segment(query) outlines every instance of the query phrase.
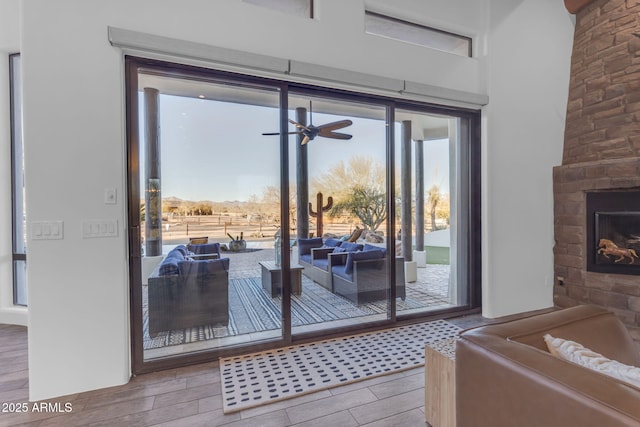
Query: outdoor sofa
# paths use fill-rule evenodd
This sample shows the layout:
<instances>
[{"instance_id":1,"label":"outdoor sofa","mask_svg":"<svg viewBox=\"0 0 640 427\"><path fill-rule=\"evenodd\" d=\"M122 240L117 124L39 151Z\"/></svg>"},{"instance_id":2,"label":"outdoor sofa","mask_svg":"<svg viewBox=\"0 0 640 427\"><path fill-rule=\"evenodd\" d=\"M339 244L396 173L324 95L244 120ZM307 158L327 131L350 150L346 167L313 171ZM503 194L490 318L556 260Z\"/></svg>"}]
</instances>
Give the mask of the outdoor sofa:
<instances>
[{"instance_id":1,"label":"outdoor sofa","mask_svg":"<svg viewBox=\"0 0 640 427\"><path fill-rule=\"evenodd\" d=\"M357 305L386 299L388 287L387 280L388 274L386 248L372 245L341 241L337 239L310 238L298 240L299 252L299 262L304 268L304 274L308 277L334 293L348 299ZM396 296L405 300L406 294L403 257L395 257L396 265Z\"/></svg>"},{"instance_id":2,"label":"outdoor sofa","mask_svg":"<svg viewBox=\"0 0 640 427\"><path fill-rule=\"evenodd\" d=\"M229 321L228 284L229 258L219 258L219 252L215 253L215 247L210 245L206 248L195 248L202 245L191 245L191 249L197 250L200 254L191 253L183 244L170 251L148 279L148 301L149 333L152 337L163 331L189 328L204 325L227 326ZM206 250L214 251L210 253L202 253ZM202 257L215 259L197 259Z\"/></svg>"}]
</instances>

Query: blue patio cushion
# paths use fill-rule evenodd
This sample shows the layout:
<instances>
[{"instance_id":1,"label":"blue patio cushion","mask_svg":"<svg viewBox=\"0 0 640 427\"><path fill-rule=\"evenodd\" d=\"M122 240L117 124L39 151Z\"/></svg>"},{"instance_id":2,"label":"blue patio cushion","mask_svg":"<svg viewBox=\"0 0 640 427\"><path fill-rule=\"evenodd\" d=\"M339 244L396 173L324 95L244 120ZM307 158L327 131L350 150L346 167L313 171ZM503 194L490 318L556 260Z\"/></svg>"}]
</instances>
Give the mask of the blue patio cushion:
<instances>
[{"instance_id":1,"label":"blue patio cushion","mask_svg":"<svg viewBox=\"0 0 640 427\"><path fill-rule=\"evenodd\" d=\"M216 254L220 257L220 243L210 243L206 244L188 244L187 249L194 253L199 255L206 254Z\"/></svg>"},{"instance_id":2,"label":"blue patio cushion","mask_svg":"<svg viewBox=\"0 0 640 427\"><path fill-rule=\"evenodd\" d=\"M377 259L383 259L384 255L382 251L378 250L372 250L368 251L352 252L348 254L346 263L345 264L345 274L352 274L354 261L366 260Z\"/></svg>"},{"instance_id":3,"label":"blue patio cushion","mask_svg":"<svg viewBox=\"0 0 640 427\"><path fill-rule=\"evenodd\" d=\"M174 250L179 252L184 256L186 256L188 253L189 252L185 245L177 245L172 251Z\"/></svg>"},{"instance_id":4,"label":"blue patio cushion","mask_svg":"<svg viewBox=\"0 0 640 427\"><path fill-rule=\"evenodd\" d=\"M324 242L324 246L327 247L335 247L333 248L340 246L343 242L340 240L332 238L327 238Z\"/></svg>"},{"instance_id":5,"label":"blue patio cushion","mask_svg":"<svg viewBox=\"0 0 640 427\"><path fill-rule=\"evenodd\" d=\"M310 254L299 255L299 260L308 263L306 264L311 264L312 262L311 258L311 254L309 253Z\"/></svg>"},{"instance_id":6,"label":"blue patio cushion","mask_svg":"<svg viewBox=\"0 0 640 427\"><path fill-rule=\"evenodd\" d=\"M325 259L315 259L313 262L313 266L317 267L326 271L328 271L328 258L323 258Z\"/></svg>"},{"instance_id":7,"label":"blue patio cushion","mask_svg":"<svg viewBox=\"0 0 640 427\"><path fill-rule=\"evenodd\" d=\"M363 249L363 251L380 250L382 251L385 256L386 256L386 248L373 245L366 243L365 242Z\"/></svg>"},{"instance_id":8,"label":"blue patio cushion","mask_svg":"<svg viewBox=\"0 0 640 427\"><path fill-rule=\"evenodd\" d=\"M363 246L362 244L359 244L351 242L342 242L341 247L345 248L347 252L354 252L360 250L362 250Z\"/></svg>"},{"instance_id":9,"label":"blue patio cushion","mask_svg":"<svg viewBox=\"0 0 640 427\"><path fill-rule=\"evenodd\" d=\"M333 253L342 253L347 252L347 249L344 247L335 247L333 251Z\"/></svg>"},{"instance_id":10,"label":"blue patio cushion","mask_svg":"<svg viewBox=\"0 0 640 427\"><path fill-rule=\"evenodd\" d=\"M202 260L186 260L178 263L180 274L185 275L195 275L218 272L228 271L229 265L229 258L222 258L224 259Z\"/></svg>"},{"instance_id":11,"label":"blue patio cushion","mask_svg":"<svg viewBox=\"0 0 640 427\"><path fill-rule=\"evenodd\" d=\"M322 238L318 237L319 238L304 238L298 239L299 255L306 255L311 253L311 248L317 248L322 247L323 243Z\"/></svg>"},{"instance_id":12,"label":"blue patio cushion","mask_svg":"<svg viewBox=\"0 0 640 427\"><path fill-rule=\"evenodd\" d=\"M353 274L351 273L345 273L346 265L339 265L337 266L333 266L332 269L332 273L345 279L351 282L353 282Z\"/></svg>"},{"instance_id":13,"label":"blue patio cushion","mask_svg":"<svg viewBox=\"0 0 640 427\"><path fill-rule=\"evenodd\" d=\"M169 252L165 258L161 263L159 267L158 274L161 276L179 274L178 263L185 260L184 256L181 251L174 248L174 249Z\"/></svg>"}]
</instances>

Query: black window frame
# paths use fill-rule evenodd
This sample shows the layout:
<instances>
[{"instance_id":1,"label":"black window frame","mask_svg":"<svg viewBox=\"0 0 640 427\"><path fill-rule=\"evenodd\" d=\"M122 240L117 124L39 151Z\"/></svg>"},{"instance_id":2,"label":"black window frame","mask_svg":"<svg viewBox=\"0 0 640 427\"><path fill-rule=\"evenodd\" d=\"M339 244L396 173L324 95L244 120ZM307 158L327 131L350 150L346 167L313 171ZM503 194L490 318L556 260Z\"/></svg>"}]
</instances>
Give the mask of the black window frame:
<instances>
[{"instance_id":1,"label":"black window frame","mask_svg":"<svg viewBox=\"0 0 640 427\"><path fill-rule=\"evenodd\" d=\"M477 109L449 106L327 87L305 83L295 82L132 56L125 56L125 77L127 133L128 206L130 302L133 372L137 374L209 361L228 356L280 347L297 343L342 336L367 330L385 328L432 319L479 312L481 304L481 133L481 110ZM280 127L287 129L287 100L290 92L312 96L331 97L345 101L368 102L387 107L387 122L394 120L395 109L412 110L429 114L448 116L460 119L460 132L467 145L464 150L468 169L461 178L461 198L466 204L463 216L467 238L458 250L459 260L465 268L464 278L467 282L466 303L455 307L423 313L396 314L395 304L390 304L389 319L315 333L291 334L290 291L287 283L283 283L283 331L281 339L242 346L220 348L157 359L145 360L141 334L142 329L140 271L141 254L135 250L140 247L139 204L140 200L138 150L138 121L137 81L139 71L156 73L169 76L207 81L231 81L238 83L278 87L281 95L281 108ZM395 212L396 196L394 189L395 164L394 155L395 145L394 126L388 125L387 130L387 195L390 212ZM283 201L281 205L281 222L289 223L288 200L289 179L287 171L282 171L281 186ZM393 234L395 213L387 217L387 229ZM287 158L286 142L281 142L281 158ZM395 286L390 288L391 301L395 301ZM283 256L283 269L289 266L288 257ZM389 277L395 277L392 263ZM287 275L283 275L283 282L288 282Z\"/></svg>"},{"instance_id":2,"label":"black window frame","mask_svg":"<svg viewBox=\"0 0 640 427\"><path fill-rule=\"evenodd\" d=\"M21 116L22 100L16 89L16 85L21 83L18 81L19 75L15 65L15 60L21 58L20 53L9 54L9 77L10 121L11 155L11 198L12 234L12 250L13 304L19 306L27 306L27 302L18 301L19 290L18 289L18 266L22 263L26 263L27 258L26 253L26 237L23 241L25 247L25 251L20 251L18 241L18 230L26 231L25 218L25 213L23 208L24 196L22 195L18 196L18 192L22 192L24 184L24 164L18 164L17 158L23 156L24 150L22 135L22 124L19 128L15 125ZM22 228L17 226L19 222L23 222Z\"/></svg>"}]
</instances>

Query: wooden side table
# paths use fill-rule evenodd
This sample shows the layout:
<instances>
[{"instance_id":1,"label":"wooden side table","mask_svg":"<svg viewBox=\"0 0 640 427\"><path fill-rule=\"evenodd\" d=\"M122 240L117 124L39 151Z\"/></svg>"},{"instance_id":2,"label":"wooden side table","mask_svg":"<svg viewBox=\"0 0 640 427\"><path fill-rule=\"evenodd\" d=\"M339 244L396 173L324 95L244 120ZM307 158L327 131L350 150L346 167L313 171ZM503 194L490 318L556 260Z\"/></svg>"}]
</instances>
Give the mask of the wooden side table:
<instances>
[{"instance_id":1,"label":"wooden side table","mask_svg":"<svg viewBox=\"0 0 640 427\"><path fill-rule=\"evenodd\" d=\"M425 420L433 427L456 427L455 382L455 348L457 337L448 339L429 344L425 348Z\"/></svg>"},{"instance_id":2,"label":"wooden side table","mask_svg":"<svg viewBox=\"0 0 640 427\"><path fill-rule=\"evenodd\" d=\"M280 295L282 291L282 276L281 267L275 265L275 262L271 261L260 261L262 273L262 287L274 297ZM290 266L291 278L291 290L293 295L300 295L302 291L301 278L303 268L301 265L293 264Z\"/></svg>"}]
</instances>

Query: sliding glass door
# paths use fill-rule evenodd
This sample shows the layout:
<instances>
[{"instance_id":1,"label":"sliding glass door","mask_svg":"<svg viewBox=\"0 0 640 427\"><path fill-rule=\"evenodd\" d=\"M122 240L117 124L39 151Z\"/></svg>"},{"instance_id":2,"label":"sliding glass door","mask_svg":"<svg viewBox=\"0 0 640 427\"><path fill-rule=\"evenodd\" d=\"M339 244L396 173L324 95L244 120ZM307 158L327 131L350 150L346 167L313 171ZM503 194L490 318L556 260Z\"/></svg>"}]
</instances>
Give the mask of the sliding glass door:
<instances>
[{"instance_id":1,"label":"sliding glass door","mask_svg":"<svg viewBox=\"0 0 640 427\"><path fill-rule=\"evenodd\" d=\"M302 340L391 325L401 320L472 308L479 303L471 297L478 275L479 207L471 196L480 190L467 184L479 175L475 126L478 113L440 108L423 104L403 104L396 100L149 60L127 58L127 69L130 280L131 284L133 352L136 372L255 350L280 346Z\"/></svg>"},{"instance_id":2,"label":"sliding glass door","mask_svg":"<svg viewBox=\"0 0 640 427\"><path fill-rule=\"evenodd\" d=\"M296 91L289 93L289 130L295 132L290 138L290 175L297 194L295 215L292 219L292 233L296 238L293 260L302 270L302 294L292 296L293 333L298 334L352 326L370 322L390 320L390 289L389 260L387 256L388 218L386 104L365 102L342 96L322 96Z\"/></svg>"},{"instance_id":3,"label":"sliding glass door","mask_svg":"<svg viewBox=\"0 0 640 427\"><path fill-rule=\"evenodd\" d=\"M141 335L145 361L154 359L272 339L280 339L282 331L281 281L278 277L275 244L281 229L280 164L279 140L266 140L260 133L278 123L280 95L277 89L194 76L172 76L142 69L137 72L136 90L138 131L136 151L132 153L138 160L137 194L131 202L138 206L139 245L131 249L139 252L141 304L138 308L143 327Z\"/></svg>"},{"instance_id":4,"label":"sliding glass door","mask_svg":"<svg viewBox=\"0 0 640 427\"><path fill-rule=\"evenodd\" d=\"M468 138L460 134L460 124L468 119L448 115L428 113L423 110L397 109L395 117L396 165L400 205L396 218L399 240L405 262L405 269L408 297L404 304L398 304L398 315L403 316L444 310L468 304L468 281L465 275L468 256L468 203L464 203L464 195L469 193L468 182L468 167L469 151Z\"/></svg>"}]
</instances>

